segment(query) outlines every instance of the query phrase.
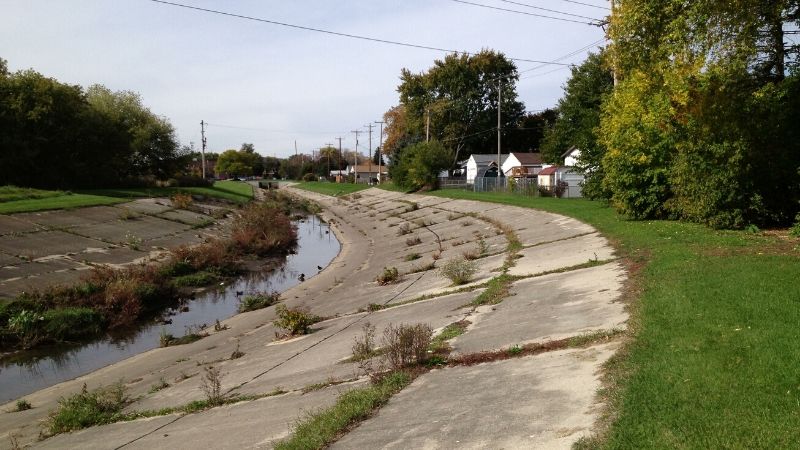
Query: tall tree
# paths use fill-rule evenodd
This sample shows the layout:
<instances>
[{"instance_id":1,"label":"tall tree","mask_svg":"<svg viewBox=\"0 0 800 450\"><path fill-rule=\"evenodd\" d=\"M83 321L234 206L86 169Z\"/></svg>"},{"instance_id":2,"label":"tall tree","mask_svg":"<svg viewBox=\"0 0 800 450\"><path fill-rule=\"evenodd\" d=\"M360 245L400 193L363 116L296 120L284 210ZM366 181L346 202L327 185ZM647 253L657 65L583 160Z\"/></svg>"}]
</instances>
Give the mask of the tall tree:
<instances>
[{"instance_id":1,"label":"tall tree","mask_svg":"<svg viewBox=\"0 0 800 450\"><path fill-rule=\"evenodd\" d=\"M564 88L564 96L558 101L557 116L554 126L547 130L541 147L544 160L551 163L562 164L561 155L572 146L579 148L581 153L578 169L585 173L584 195L591 198L606 198L610 195L603 190L601 184L604 174L601 164L606 149L598 142L596 130L599 125L601 106L605 98L613 90L613 76L609 68L604 65L602 53L592 53L580 66L572 68L572 73Z\"/></svg>"},{"instance_id":2,"label":"tall tree","mask_svg":"<svg viewBox=\"0 0 800 450\"><path fill-rule=\"evenodd\" d=\"M397 135L398 139L387 139L387 147L394 149L400 137L405 137L407 143L424 140L427 128L431 139L436 139L452 151L453 164L471 153L486 153L496 148L496 139L498 92L502 92L502 125L505 139L509 136L509 129L514 129L524 114L524 105L518 101L515 84L518 79L517 67L501 53L485 50L474 55L458 54L447 55L443 60L436 60L432 68L425 72L416 74L404 68L401 73L401 83L398 87L401 109L395 110L387 120L389 136Z\"/></svg>"}]
</instances>

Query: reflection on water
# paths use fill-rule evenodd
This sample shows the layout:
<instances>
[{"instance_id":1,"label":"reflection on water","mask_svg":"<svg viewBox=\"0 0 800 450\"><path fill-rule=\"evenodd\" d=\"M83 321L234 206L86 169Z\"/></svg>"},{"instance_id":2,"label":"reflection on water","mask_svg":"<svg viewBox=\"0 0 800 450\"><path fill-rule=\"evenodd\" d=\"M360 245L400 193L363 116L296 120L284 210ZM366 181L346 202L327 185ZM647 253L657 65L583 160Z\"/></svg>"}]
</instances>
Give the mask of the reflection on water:
<instances>
[{"instance_id":1,"label":"reflection on water","mask_svg":"<svg viewBox=\"0 0 800 450\"><path fill-rule=\"evenodd\" d=\"M0 361L0 402L7 402L43 388L74 378L148 350L158 347L161 330L176 336L184 335L186 327L204 324L212 324L217 320L223 320L235 314L238 306L237 292L270 291L282 292L298 284L300 273L309 278L318 272L318 266L325 268L338 253L340 245L327 225L314 216L310 216L306 219L296 222L298 229L298 246L296 254L289 255L283 265L268 273L251 273L238 279L232 284L208 291L189 303L189 312L176 312L171 318L172 324L151 324L125 336L108 337L88 344L42 348L8 357Z\"/></svg>"}]
</instances>

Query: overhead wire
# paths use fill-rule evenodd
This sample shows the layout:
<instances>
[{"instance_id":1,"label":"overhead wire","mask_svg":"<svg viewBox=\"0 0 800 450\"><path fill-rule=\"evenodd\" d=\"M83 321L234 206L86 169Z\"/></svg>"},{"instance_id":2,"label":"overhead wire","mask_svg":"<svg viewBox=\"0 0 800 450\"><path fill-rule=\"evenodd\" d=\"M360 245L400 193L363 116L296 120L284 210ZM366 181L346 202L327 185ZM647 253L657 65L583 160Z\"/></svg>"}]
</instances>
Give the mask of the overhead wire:
<instances>
[{"instance_id":1,"label":"overhead wire","mask_svg":"<svg viewBox=\"0 0 800 450\"><path fill-rule=\"evenodd\" d=\"M605 22L602 20L585 16L582 16L569 13L559 12L543 8L537 8L561 14L583 18L593 21L589 22L566 18L550 16L546 15L516 10L494 6L463 0L449 0L454 2L464 4L490 9L502 11L549 19L567 22L576 23L594 26L602 26ZM535 8L537 7L529 6Z\"/></svg>"},{"instance_id":2,"label":"overhead wire","mask_svg":"<svg viewBox=\"0 0 800 450\"><path fill-rule=\"evenodd\" d=\"M233 13L163 0L149 0L155 3L214 14L275 25L349 38L386 44L449 53L459 53L469 55L475 55L475 53L410 43L390 40L334 31L288 23ZM522 58L508 57L509 60L550 65L568 65L556 62L536 60ZM560 20L579 23L586 23L567 19L554 18Z\"/></svg>"},{"instance_id":3,"label":"overhead wire","mask_svg":"<svg viewBox=\"0 0 800 450\"><path fill-rule=\"evenodd\" d=\"M559 0L568 3L576 4L591 7L600 9L607 10L610 8L606 6L602 6L586 3L574 0Z\"/></svg>"}]
</instances>

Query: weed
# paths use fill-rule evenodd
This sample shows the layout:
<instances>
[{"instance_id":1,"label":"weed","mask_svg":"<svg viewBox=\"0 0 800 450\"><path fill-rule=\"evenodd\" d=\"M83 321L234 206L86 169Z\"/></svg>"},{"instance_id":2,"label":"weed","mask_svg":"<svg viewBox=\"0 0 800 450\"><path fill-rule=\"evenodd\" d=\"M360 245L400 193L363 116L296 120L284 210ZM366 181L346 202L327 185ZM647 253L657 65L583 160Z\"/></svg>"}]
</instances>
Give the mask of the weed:
<instances>
[{"instance_id":1,"label":"weed","mask_svg":"<svg viewBox=\"0 0 800 450\"><path fill-rule=\"evenodd\" d=\"M240 302L238 309L239 312L244 312L262 309L275 304L280 300L280 293L275 291L270 293L264 292L256 292L243 297Z\"/></svg>"},{"instance_id":2,"label":"weed","mask_svg":"<svg viewBox=\"0 0 800 450\"><path fill-rule=\"evenodd\" d=\"M509 348L508 349L507 351L509 355L514 356L521 354L523 352L523 348L519 345L514 345Z\"/></svg>"},{"instance_id":3,"label":"weed","mask_svg":"<svg viewBox=\"0 0 800 450\"><path fill-rule=\"evenodd\" d=\"M411 232L411 228L409 224L410 223L405 222L398 226L397 235L401 236L412 233Z\"/></svg>"},{"instance_id":4,"label":"weed","mask_svg":"<svg viewBox=\"0 0 800 450\"><path fill-rule=\"evenodd\" d=\"M59 399L58 408L48 416L47 427L51 435L80 429L95 425L109 423L115 421L128 401L123 383L119 382L113 385L89 392L85 383L80 392L69 397Z\"/></svg>"},{"instance_id":5,"label":"weed","mask_svg":"<svg viewBox=\"0 0 800 450\"><path fill-rule=\"evenodd\" d=\"M434 353L449 353L450 349L447 341L463 334L470 323L469 321L464 320L447 325L435 338L433 338L429 346L429 350Z\"/></svg>"},{"instance_id":6,"label":"weed","mask_svg":"<svg viewBox=\"0 0 800 450\"><path fill-rule=\"evenodd\" d=\"M793 225L790 229L789 231L790 235L797 237L800 237L800 213L798 213L795 218L795 221Z\"/></svg>"},{"instance_id":7,"label":"weed","mask_svg":"<svg viewBox=\"0 0 800 450\"><path fill-rule=\"evenodd\" d=\"M122 207L119 216L119 220L127 221L136 219L140 216L138 212L133 211L127 207Z\"/></svg>"},{"instance_id":8,"label":"weed","mask_svg":"<svg viewBox=\"0 0 800 450\"><path fill-rule=\"evenodd\" d=\"M173 207L179 209L188 209L193 203L193 199L191 194L185 193L175 193L170 199Z\"/></svg>"},{"instance_id":9,"label":"weed","mask_svg":"<svg viewBox=\"0 0 800 450\"><path fill-rule=\"evenodd\" d=\"M139 237L129 231L128 231L124 237L125 243L130 249L139 251L143 241L140 237Z\"/></svg>"},{"instance_id":10,"label":"weed","mask_svg":"<svg viewBox=\"0 0 800 450\"><path fill-rule=\"evenodd\" d=\"M428 348L431 342L432 334L432 330L430 326L426 324L420 324L410 325L402 324L396 327L391 324L383 331L383 337L382 346L384 350L384 358L391 369L396 370L415 363L425 363Z\"/></svg>"},{"instance_id":11,"label":"weed","mask_svg":"<svg viewBox=\"0 0 800 450\"><path fill-rule=\"evenodd\" d=\"M363 335L354 337L354 343L352 347L352 356L351 360L357 362L363 361L375 356L375 327L368 322L363 325Z\"/></svg>"},{"instance_id":12,"label":"weed","mask_svg":"<svg viewBox=\"0 0 800 450\"><path fill-rule=\"evenodd\" d=\"M288 308L282 304L277 307L276 312L278 318L274 320L273 324L278 328L286 330L288 336L304 335L309 333L311 325L321 320L318 316L313 315L308 312L307 308Z\"/></svg>"},{"instance_id":13,"label":"weed","mask_svg":"<svg viewBox=\"0 0 800 450\"><path fill-rule=\"evenodd\" d=\"M240 342L237 338L236 346L230 357L231 360L236 359L243 357L245 353L240 351Z\"/></svg>"},{"instance_id":14,"label":"weed","mask_svg":"<svg viewBox=\"0 0 800 450\"><path fill-rule=\"evenodd\" d=\"M380 285L386 285L394 283L399 281L401 277L400 276L397 268L395 267L388 268L384 267L382 273L376 277L376 282Z\"/></svg>"},{"instance_id":15,"label":"weed","mask_svg":"<svg viewBox=\"0 0 800 450\"><path fill-rule=\"evenodd\" d=\"M465 260L469 260L471 261L480 258L480 253L478 249L475 249L471 250L466 250L462 252L462 255Z\"/></svg>"},{"instance_id":16,"label":"weed","mask_svg":"<svg viewBox=\"0 0 800 450\"><path fill-rule=\"evenodd\" d=\"M31 403L25 399L20 399L15 403L15 407L14 411L20 412L23 411L31 409L32 407Z\"/></svg>"},{"instance_id":17,"label":"weed","mask_svg":"<svg viewBox=\"0 0 800 450\"><path fill-rule=\"evenodd\" d=\"M515 278L507 274L502 274L493 278L488 282L485 290L473 300L471 304L474 306L478 306L486 304L496 304L501 302L508 295L511 285Z\"/></svg>"},{"instance_id":18,"label":"weed","mask_svg":"<svg viewBox=\"0 0 800 450\"><path fill-rule=\"evenodd\" d=\"M229 325L225 324L224 325L220 323L219 319L216 319L215 322L214 327L214 331L217 332L223 331L229 329Z\"/></svg>"},{"instance_id":19,"label":"weed","mask_svg":"<svg viewBox=\"0 0 800 450\"><path fill-rule=\"evenodd\" d=\"M408 238L406 241L406 245L410 247L416 245L421 244L422 240L418 237L420 236L415 236L412 238Z\"/></svg>"},{"instance_id":20,"label":"weed","mask_svg":"<svg viewBox=\"0 0 800 450\"><path fill-rule=\"evenodd\" d=\"M421 257L420 254L416 253L410 253L404 257L404 261L411 261L419 259Z\"/></svg>"},{"instance_id":21,"label":"weed","mask_svg":"<svg viewBox=\"0 0 800 450\"><path fill-rule=\"evenodd\" d=\"M452 259L439 268L439 274L444 277L449 279L455 285L465 284L471 281L472 277L478 270L477 264L472 261L464 259Z\"/></svg>"},{"instance_id":22,"label":"weed","mask_svg":"<svg viewBox=\"0 0 800 450\"><path fill-rule=\"evenodd\" d=\"M480 256L482 257L487 255L489 250L489 247L487 243L483 237L481 237L478 242L477 249Z\"/></svg>"},{"instance_id":23,"label":"weed","mask_svg":"<svg viewBox=\"0 0 800 450\"><path fill-rule=\"evenodd\" d=\"M234 222L231 229L231 239L234 247L243 252L262 256L277 252L287 252L296 242L297 237L295 228L282 208L270 202L253 203L241 210L239 219Z\"/></svg>"},{"instance_id":24,"label":"weed","mask_svg":"<svg viewBox=\"0 0 800 450\"><path fill-rule=\"evenodd\" d=\"M311 414L304 420L296 424L290 438L275 445L276 450L323 449L345 430L370 416L374 410L387 402L391 396L403 389L413 380L413 374L405 372L393 372L383 377L371 386L346 392L340 396L332 407Z\"/></svg>"},{"instance_id":25,"label":"weed","mask_svg":"<svg viewBox=\"0 0 800 450\"><path fill-rule=\"evenodd\" d=\"M209 366L204 368L204 373L201 379L201 388L206 395L206 399L209 405L214 406L222 404L224 400L221 388L221 383L223 376L219 367Z\"/></svg>"},{"instance_id":26,"label":"weed","mask_svg":"<svg viewBox=\"0 0 800 450\"><path fill-rule=\"evenodd\" d=\"M185 334L180 337L176 337L162 329L159 339L160 347L167 347L171 346L189 344L208 336L207 332L202 331L203 326L195 325L190 325L185 327Z\"/></svg>"},{"instance_id":27,"label":"weed","mask_svg":"<svg viewBox=\"0 0 800 450\"><path fill-rule=\"evenodd\" d=\"M170 385L162 376L157 383L152 385L151 386L148 392L148 393L152 394L159 391L164 389L170 387Z\"/></svg>"},{"instance_id":28,"label":"weed","mask_svg":"<svg viewBox=\"0 0 800 450\"><path fill-rule=\"evenodd\" d=\"M172 281L176 287L194 287L207 286L215 283L219 281L219 276L213 273L205 271L201 271L195 273L174 277Z\"/></svg>"},{"instance_id":29,"label":"weed","mask_svg":"<svg viewBox=\"0 0 800 450\"><path fill-rule=\"evenodd\" d=\"M436 261L440 259L442 255L442 251L440 250L432 253L432 257L434 261Z\"/></svg>"},{"instance_id":30,"label":"weed","mask_svg":"<svg viewBox=\"0 0 800 450\"><path fill-rule=\"evenodd\" d=\"M432 270L437 267L435 261L430 261L432 262L427 263L417 266L412 266L408 273L410 274L413 273L417 273Z\"/></svg>"}]
</instances>

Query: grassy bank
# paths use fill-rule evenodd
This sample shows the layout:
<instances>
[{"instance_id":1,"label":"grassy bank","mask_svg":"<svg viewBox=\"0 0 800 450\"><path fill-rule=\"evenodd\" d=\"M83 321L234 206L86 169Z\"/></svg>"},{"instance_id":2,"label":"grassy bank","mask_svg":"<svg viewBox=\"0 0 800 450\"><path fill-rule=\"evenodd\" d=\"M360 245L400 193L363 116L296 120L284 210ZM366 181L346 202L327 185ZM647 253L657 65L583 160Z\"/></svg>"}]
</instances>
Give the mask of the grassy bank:
<instances>
[{"instance_id":1,"label":"grassy bank","mask_svg":"<svg viewBox=\"0 0 800 450\"><path fill-rule=\"evenodd\" d=\"M66 209L122 203L134 198L151 197L169 197L177 193L185 193L206 196L210 198L228 201L238 204L245 204L253 199L253 186L247 183L236 181L217 181L210 187L166 187L83 190L75 193L69 191L43 190L10 186L0 186L0 214L6 214L61 209Z\"/></svg>"},{"instance_id":2,"label":"grassy bank","mask_svg":"<svg viewBox=\"0 0 800 450\"><path fill-rule=\"evenodd\" d=\"M370 188L371 186L364 184L343 183L321 182L312 181L314 182L304 182L294 185L294 187L331 196L337 196L346 195Z\"/></svg>"},{"instance_id":3,"label":"grassy bank","mask_svg":"<svg viewBox=\"0 0 800 450\"><path fill-rule=\"evenodd\" d=\"M463 191L438 191L431 195L486 201L540 209L570 216L592 225L610 239L632 268L630 286L632 340L606 367L606 388L601 394L610 405L605 421L608 425L600 437L581 443L587 448L787 448L796 445L800 411L800 382L797 377L800 349L796 344L800 338L797 275L800 271L800 241L783 233L755 233L711 230L700 225L669 221L626 221L601 203L578 199L530 198L505 194L476 193Z\"/></svg>"}]
</instances>

